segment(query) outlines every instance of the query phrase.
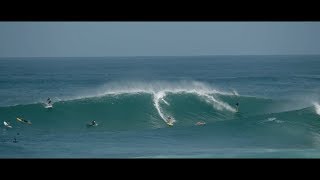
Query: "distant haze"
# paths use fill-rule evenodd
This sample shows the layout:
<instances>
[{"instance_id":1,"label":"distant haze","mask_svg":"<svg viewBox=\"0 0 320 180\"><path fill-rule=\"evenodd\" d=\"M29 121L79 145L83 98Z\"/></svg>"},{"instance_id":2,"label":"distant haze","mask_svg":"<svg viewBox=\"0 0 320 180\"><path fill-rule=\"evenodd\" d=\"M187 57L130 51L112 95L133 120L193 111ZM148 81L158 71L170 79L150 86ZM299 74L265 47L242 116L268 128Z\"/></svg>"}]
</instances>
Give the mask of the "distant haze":
<instances>
[{"instance_id":1,"label":"distant haze","mask_svg":"<svg viewBox=\"0 0 320 180\"><path fill-rule=\"evenodd\" d=\"M320 22L0 22L0 57L90 57L113 56L184 56L207 55L251 55L304 54L320 54Z\"/></svg>"}]
</instances>

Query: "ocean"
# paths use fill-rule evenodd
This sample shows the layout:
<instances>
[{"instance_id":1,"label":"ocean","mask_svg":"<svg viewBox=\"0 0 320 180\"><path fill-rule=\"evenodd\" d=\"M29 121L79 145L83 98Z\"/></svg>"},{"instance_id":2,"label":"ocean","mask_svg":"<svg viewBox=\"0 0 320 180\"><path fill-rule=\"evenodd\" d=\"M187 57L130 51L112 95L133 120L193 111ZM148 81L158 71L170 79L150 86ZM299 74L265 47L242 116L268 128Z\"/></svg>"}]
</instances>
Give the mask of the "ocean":
<instances>
[{"instance_id":1,"label":"ocean","mask_svg":"<svg viewBox=\"0 0 320 180\"><path fill-rule=\"evenodd\" d=\"M1 122L0 145L0 158L320 158L320 55L279 55L251 56L168 56L114 57L18 58L0 58L0 118ZM48 96L52 100L53 108L45 108ZM169 126L166 122L168 117L173 118L173 126ZM15 118L23 118L32 124L20 122ZM94 119L99 126L87 126ZM10 124L12 128L6 127L4 121Z\"/></svg>"}]
</instances>

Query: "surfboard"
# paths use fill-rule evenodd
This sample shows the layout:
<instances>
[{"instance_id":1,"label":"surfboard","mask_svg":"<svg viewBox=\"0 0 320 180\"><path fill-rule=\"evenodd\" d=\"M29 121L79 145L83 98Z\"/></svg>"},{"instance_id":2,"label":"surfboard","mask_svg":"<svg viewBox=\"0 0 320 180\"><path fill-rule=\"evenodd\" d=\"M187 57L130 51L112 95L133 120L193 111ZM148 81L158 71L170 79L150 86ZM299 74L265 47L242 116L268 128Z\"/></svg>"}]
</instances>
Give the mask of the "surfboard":
<instances>
[{"instance_id":1,"label":"surfboard","mask_svg":"<svg viewBox=\"0 0 320 180\"><path fill-rule=\"evenodd\" d=\"M197 126L201 125L205 125L207 123L200 121L199 121L194 125L199 125Z\"/></svg>"},{"instance_id":2,"label":"surfboard","mask_svg":"<svg viewBox=\"0 0 320 180\"><path fill-rule=\"evenodd\" d=\"M4 125L9 128L11 128L13 127L8 124L10 123L8 123L5 121L4 120Z\"/></svg>"},{"instance_id":3,"label":"surfboard","mask_svg":"<svg viewBox=\"0 0 320 180\"><path fill-rule=\"evenodd\" d=\"M171 121L167 120L165 121L169 126L173 126L173 120L169 120Z\"/></svg>"},{"instance_id":4,"label":"surfboard","mask_svg":"<svg viewBox=\"0 0 320 180\"><path fill-rule=\"evenodd\" d=\"M46 103L45 108L53 108L53 105L51 104L47 104Z\"/></svg>"},{"instance_id":5,"label":"surfboard","mask_svg":"<svg viewBox=\"0 0 320 180\"><path fill-rule=\"evenodd\" d=\"M30 125L33 124L29 121L25 120L21 118L16 118L18 122L19 121L23 123L26 123Z\"/></svg>"},{"instance_id":6,"label":"surfboard","mask_svg":"<svg viewBox=\"0 0 320 180\"><path fill-rule=\"evenodd\" d=\"M98 123L97 123L93 125L88 123L87 126L88 127L93 127L98 126Z\"/></svg>"},{"instance_id":7,"label":"surfboard","mask_svg":"<svg viewBox=\"0 0 320 180\"><path fill-rule=\"evenodd\" d=\"M169 126L173 126L173 122L166 122Z\"/></svg>"}]
</instances>

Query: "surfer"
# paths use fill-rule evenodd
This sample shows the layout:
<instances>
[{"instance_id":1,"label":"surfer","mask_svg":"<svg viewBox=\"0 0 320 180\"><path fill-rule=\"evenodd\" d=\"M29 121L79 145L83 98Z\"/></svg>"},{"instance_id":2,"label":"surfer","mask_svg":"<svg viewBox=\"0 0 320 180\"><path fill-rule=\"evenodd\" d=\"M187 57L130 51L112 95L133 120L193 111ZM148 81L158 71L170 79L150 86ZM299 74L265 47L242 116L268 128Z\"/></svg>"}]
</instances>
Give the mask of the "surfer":
<instances>
[{"instance_id":1,"label":"surfer","mask_svg":"<svg viewBox=\"0 0 320 180\"><path fill-rule=\"evenodd\" d=\"M28 123L28 121L22 118L20 118L21 120L27 123Z\"/></svg>"},{"instance_id":2,"label":"surfer","mask_svg":"<svg viewBox=\"0 0 320 180\"><path fill-rule=\"evenodd\" d=\"M96 123L94 119L91 123L92 126L96 125Z\"/></svg>"},{"instance_id":3,"label":"surfer","mask_svg":"<svg viewBox=\"0 0 320 180\"><path fill-rule=\"evenodd\" d=\"M93 127L98 126L98 125L95 120L91 120L93 121L87 123L86 126L89 127Z\"/></svg>"},{"instance_id":4,"label":"surfer","mask_svg":"<svg viewBox=\"0 0 320 180\"><path fill-rule=\"evenodd\" d=\"M169 116L168 115L167 122L170 123L172 122L172 118Z\"/></svg>"},{"instance_id":5,"label":"surfer","mask_svg":"<svg viewBox=\"0 0 320 180\"><path fill-rule=\"evenodd\" d=\"M26 123L31 123L29 121L22 118L17 118L17 120L21 119L19 120L22 121Z\"/></svg>"},{"instance_id":6,"label":"surfer","mask_svg":"<svg viewBox=\"0 0 320 180\"><path fill-rule=\"evenodd\" d=\"M16 143L17 143L17 141L15 137L14 138L13 142Z\"/></svg>"},{"instance_id":7,"label":"surfer","mask_svg":"<svg viewBox=\"0 0 320 180\"><path fill-rule=\"evenodd\" d=\"M238 102L234 105L236 105L237 113L239 110L239 103Z\"/></svg>"},{"instance_id":8,"label":"surfer","mask_svg":"<svg viewBox=\"0 0 320 180\"><path fill-rule=\"evenodd\" d=\"M91 126L97 126L97 124L95 120L92 120L90 124L87 125Z\"/></svg>"},{"instance_id":9,"label":"surfer","mask_svg":"<svg viewBox=\"0 0 320 180\"><path fill-rule=\"evenodd\" d=\"M12 127L9 122L4 121L4 123L5 127L12 128Z\"/></svg>"},{"instance_id":10,"label":"surfer","mask_svg":"<svg viewBox=\"0 0 320 180\"><path fill-rule=\"evenodd\" d=\"M51 100L48 96L47 100L47 104L50 105L51 104Z\"/></svg>"}]
</instances>

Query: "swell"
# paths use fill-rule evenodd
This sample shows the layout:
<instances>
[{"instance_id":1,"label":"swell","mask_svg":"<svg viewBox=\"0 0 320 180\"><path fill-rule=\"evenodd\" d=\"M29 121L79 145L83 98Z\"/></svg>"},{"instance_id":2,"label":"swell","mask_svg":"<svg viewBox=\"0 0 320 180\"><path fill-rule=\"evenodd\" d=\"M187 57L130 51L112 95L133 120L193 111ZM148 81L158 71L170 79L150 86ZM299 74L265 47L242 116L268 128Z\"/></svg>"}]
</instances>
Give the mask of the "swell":
<instances>
[{"instance_id":1,"label":"swell","mask_svg":"<svg viewBox=\"0 0 320 180\"><path fill-rule=\"evenodd\" d=\"M8 121L16 125L22 126L24 125L16 121L16 117L21 117L33 122L32 127L42 129L87 129L86 124L94 119L99 125L96 129L105 130L123 130L147 128L158 128L168 126L164 123L169 115L174 118L176 126L188 126L193 125L198 121L204 121L207 123L221 121L226 121L236 119L240 119L273 113L280 113L288 110L287 104L292 104L292 103L261 98L241 96L234 94L205 93L200 91L189 91L185 90L181 91L177 91L142 92L136 92L107 94L102 96L55 102L52 109L45 109L43 104L39 103L26 105L21 105L5 107L0 107L0 116L2 121ZM239 108L240 112L236 112L235 103L239 103ZM312 114L316 114L314 110Z\"/></svg>"},{"instance_id":2,"label":"swell","mask_svg":"<svg viewBox=\"0 0 320 180\"><path fill-rule=\"evenodd\" d=\"M166 126L162 121L166 121L167 116L171 116L175 119L179 119L183 125L185 119L194 119L206 114L213 119L216 114L220 114L221 118L226 117L234 112L234 109L226 103L220 101L209 95L204 95L192 92L169 92L147 93L133 93L111 94L99 97L78 99L74 100L62 101L55 102L53 110L44 108L44 104L39 103L26 105L20 105L0 108L1 119L5 121L15 122L16 117L21 117L33 122L33 127L53 129L54 128L65 129L63 128L76 129L83 128L85 124L92 120L96 121L100 124L99 128L104 129L125 129L148 128L156 128Z\"/></svg>"}]
</instances>

